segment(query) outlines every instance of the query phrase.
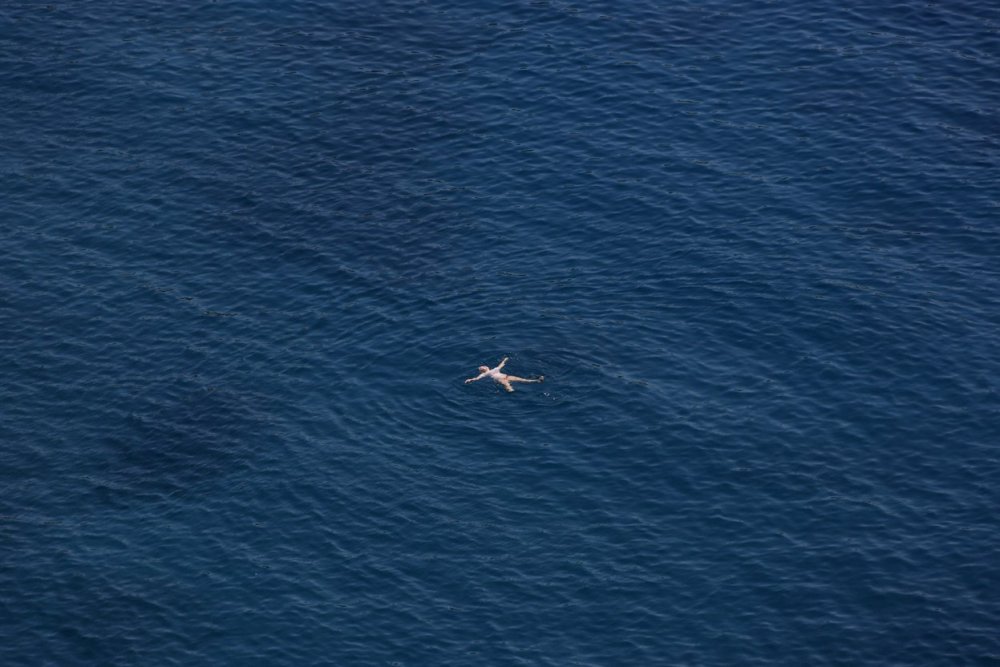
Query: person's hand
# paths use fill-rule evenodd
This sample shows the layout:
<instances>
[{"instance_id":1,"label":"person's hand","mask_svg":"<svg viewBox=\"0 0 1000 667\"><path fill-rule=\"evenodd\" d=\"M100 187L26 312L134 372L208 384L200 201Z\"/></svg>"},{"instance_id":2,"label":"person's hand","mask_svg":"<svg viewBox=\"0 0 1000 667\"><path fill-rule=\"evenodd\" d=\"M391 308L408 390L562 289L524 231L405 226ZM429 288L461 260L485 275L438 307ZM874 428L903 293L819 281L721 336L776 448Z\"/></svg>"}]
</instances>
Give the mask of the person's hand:
<instances>
[{"instance_id":1,"label":"person's hand","mask_svg":"<svg viewBox=\"0 0 1000 667\"><path fill-rule=\"evenodd\" d=\"M472 379L466 379L464 382L464 384L467 384L473 381Z\"/></svg>"}]
</instances>

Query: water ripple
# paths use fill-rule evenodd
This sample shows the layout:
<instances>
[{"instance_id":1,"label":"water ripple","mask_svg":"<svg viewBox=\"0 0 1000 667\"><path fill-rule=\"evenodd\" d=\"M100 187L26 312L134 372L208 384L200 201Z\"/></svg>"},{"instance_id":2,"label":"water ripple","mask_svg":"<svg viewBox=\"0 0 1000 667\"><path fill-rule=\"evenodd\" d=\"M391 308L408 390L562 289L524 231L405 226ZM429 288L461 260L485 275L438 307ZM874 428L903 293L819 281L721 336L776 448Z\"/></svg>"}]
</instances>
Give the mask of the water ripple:
<instances>
[{"instance_id":1,"label":"water ripple","mask_svg":"<svg viewBox=\"0 0 1000 667\"><path fill-rule=\"evenodd\" d=\"M998 385L996 234L996 11L968 4L876 7L630 3L580 6L545 0L497 6L399 2L214 3L195 8L140 1L121 7L12 2L0 9L4 139L1 320L0 435L3 643L3 664L730 664L986 664L1000 653L994 635L1000 612L985 583L995 578ZM547 377L509 395L493 383L461 384L477 366L510 356L509 372Z\"/></svg>"}]
</instances>

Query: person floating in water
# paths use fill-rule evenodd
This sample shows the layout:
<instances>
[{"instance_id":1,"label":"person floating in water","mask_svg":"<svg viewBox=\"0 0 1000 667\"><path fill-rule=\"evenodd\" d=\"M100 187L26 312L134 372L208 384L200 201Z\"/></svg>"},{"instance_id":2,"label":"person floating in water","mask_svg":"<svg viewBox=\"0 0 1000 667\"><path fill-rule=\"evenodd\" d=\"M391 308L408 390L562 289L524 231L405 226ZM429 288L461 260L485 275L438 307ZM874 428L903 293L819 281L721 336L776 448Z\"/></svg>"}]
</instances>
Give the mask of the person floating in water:
<instances>
[{"instance_id":1,"label":"person floating in water","mask_svg":"<svg viewBox=\"0 0 1000 667\"><path fill-rule=\"evenodd\" d=\"M509 392L513 392L514 390L510 383L514 382L537 383L543 382L545 376L540 376L535 379L529 379L507 374L500 372L509 359L506 356L494 369L484 365L479 367L480 374L473 378L466 379L465 384L476 381L488 376L501 385Z\"/></svg>"}]
</instances>

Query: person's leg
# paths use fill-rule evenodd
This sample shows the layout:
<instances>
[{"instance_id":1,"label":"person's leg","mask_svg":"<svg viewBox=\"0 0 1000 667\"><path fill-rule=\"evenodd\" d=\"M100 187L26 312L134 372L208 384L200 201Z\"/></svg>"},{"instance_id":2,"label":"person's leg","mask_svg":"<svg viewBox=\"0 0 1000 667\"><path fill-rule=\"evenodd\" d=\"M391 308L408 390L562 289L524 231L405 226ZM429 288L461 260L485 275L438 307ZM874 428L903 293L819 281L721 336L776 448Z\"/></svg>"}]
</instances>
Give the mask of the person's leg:
<instances>
[{"instance_id":1,"label":"person's leg","mask_svg":"<svg viewBox=\"0 0 1000 667\"><path fill-rule=\"evenodd\" d=\"M505 388L507 392L513 392L514 390L510 383L511 378L509 375L506 379L500 380L500 384Z\"/></svg>"},{"instance_id":2,"label":"person's leg","mask_svg":"<svg viewBox=\"0 0 1000 667\"><path fill-rule=\"evenodd\" d=\"M507 375L506 377L509 382L515 382L536 383L544 381L544 376L540 376L535 379L529 379L511 375Z\"/></svg>"}]
</instances>

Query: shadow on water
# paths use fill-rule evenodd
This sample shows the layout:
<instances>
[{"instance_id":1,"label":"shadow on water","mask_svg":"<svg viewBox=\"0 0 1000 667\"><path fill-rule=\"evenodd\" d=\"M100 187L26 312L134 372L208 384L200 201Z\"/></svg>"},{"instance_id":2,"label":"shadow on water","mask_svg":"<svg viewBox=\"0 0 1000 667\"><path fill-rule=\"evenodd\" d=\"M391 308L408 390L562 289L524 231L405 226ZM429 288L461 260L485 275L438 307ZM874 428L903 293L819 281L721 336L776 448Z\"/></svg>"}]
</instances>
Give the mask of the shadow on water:
<instances>
[{"instance_id":1,"label":"shadow on water","mask_svg":"<svg viewBox=\"0 0 1000 667\"><path fill-rule=\"evenodd\" d=\"M131 406L122 429L104 442L111 456L106 469L102 474L108 482L97 487L97 493L110 502L140 499L149 500L190 492L232 474L246 463L254 442L265 430L262 417L248 397L225 389L206 387L187 381L160 388Z\"/></svg>"}]
</instances>

